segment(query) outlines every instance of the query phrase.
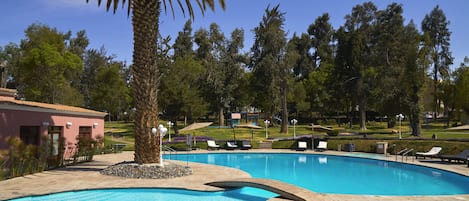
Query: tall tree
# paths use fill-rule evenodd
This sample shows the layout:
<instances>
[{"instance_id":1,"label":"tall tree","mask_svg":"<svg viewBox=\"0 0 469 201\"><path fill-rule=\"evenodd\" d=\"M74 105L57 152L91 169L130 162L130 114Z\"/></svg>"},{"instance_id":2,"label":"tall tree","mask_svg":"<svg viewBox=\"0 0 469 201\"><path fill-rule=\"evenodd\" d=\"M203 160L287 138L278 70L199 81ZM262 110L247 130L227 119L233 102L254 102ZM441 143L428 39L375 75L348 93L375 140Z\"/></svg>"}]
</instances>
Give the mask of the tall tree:
<instances>
[{"instance_id":1,"label":"tall tree","mask_svg":"<svg viewBox=\"0 0 469 201\"><path fill-rule=\"evenodd\" d=\"M111 7L115 13L121 1L124 6L127 1L128 13L132 18L134 46L133 51L133 90L136 109L134 121L135 143L135 161L138 163L160 163L160 133L152 136L151 129L158 126L158 103L159 69L157 65L157 61L158 57L156 53L158 48L157 39L159 35L159 20L162 1L166 9L166 0L120 0L107 0L106 7L108 11ZM197 0L197 5L201 8L202 12L206 10L207 6L213 10L215 6L215 0ZM193 8L190 1L184 1L189 15L192 19L194 16ZM177 0L184 13L185 11L182 0ZM224 8L224 0L219 0L221 6ZM172 1L168 1L172 10ZM98 0L99 6L103 0Z\"/></svg>"},{"instance_id":2,"label":"tall tree","mask_svg":"<svg viewBox=\"0 0 469 201\"><path fill-rule=\"evenodd\" d=\"M456 88L455 97L455 101L456 107L457 109L461 109L466 115L466 120L465 124L469 124L468 118L469 116L469 57L465 57L464 62L460 66L455 72L455 90Z\"/></svg>"},{"instance_id":3,"label":"tall tree","mask_svg":"<svg viewBox=\"0 0 469 201\"><path fill-rule=\"evenodd\" d=\"M429 47L430 51L429 53L432 59L433 66L432 73L433 80L434 84L434 89L433 93L434 99L434 117L438 116L439 109L441 104L440 103L438 95L440 86L439 81L449 79L449 67L453 62L453 58L449 49L450 47L450 39L451 33L448 28L450 22L446 18L444 11L437 5L430 13L425 16L422 22L422 31L429 37L429 41L425 44Z\"/></svg>"},{"instance_id":4,"label":"tall tree","mask_svg":"<svg viewBox=\"0 0 469 201\"><path fill-rule=\"evenodd\" d=\"M256 98L254 104L265 111L268 116L271 117L279 111L282 111L282 123L281 132L286 133L288 121L288 112L286 106L286 100L287 96L285 74L281 74L287 71L285 71L284 61L287 43L286 38L286 34L283 28L285 21L284 13L279 10L279 4L271 9L268 7L258 27L254 29L255 38L253 46L251 49L252 52L250 68L252 69L253 77L253 90L261 92L256 94Z\"/></svg>"},{"instance_id":5,"label":"tall tree","mask_svg":"<svg viewBox=\"0 0 469 201\"><path fill-rule=\"evenodd\" d=\"M339 29L338 52L339 64L335 67L340 67L345 71L340 74L345 76L340 82L344 85L348 85L353 93L354 103L353 105L357 104L359 112L360 122L360 130L366 130L366 111L368 107L368 100L370 96L370 91L374 83L376 76L376 72L371 59L372 55L372 51L374 47L370 37L372 33L376 19L377 7L371 2L367 2L365 3L354 7L351 14L345 17L346 21L344 27Z\"/></svg>"},{"instance_id":6,"label":"tall tree","mask_svg":"<svg viewBox=\"0 0 469 201\"><path fill-rule=\"evenodd\" d=\"M83 66L81 58L67 49L66 45L68 36L56 30L45 25L37 24L33 24L26 29L26 38L21 41L21 46L22 56L19 67L19 72L21 76L19 80L19 91L26 99L49 103L57 103L82 106L82 97L78 89L72 86L79 86L76 83L81 75Z\"/></svg>"},{"instance_id":7,"label":"tall tree","mask_svg":"<svg viewBox=\"0 0 469 201\"><path fill-rule=\"evenodd\" d=\"M421 136L421 118L423 115L422 109L423 105L422 99L423 95L426 76L426 72L428 65L428 61L426 55L425 48L420 49L422 42L422 38L412 21L405 27L404 31L403 40L401 44L401 50L404 54L404 69L400 77L399 85L401 88L403 99L402 101L408 115L410 122L410 126L412 129L412 135Z\"/></svg>"},{"instance_id":8,"label":"tall tree","mask_svg":"<svg viewBox=\"0 0 469 201\"><path fill-rule=\"evenodd\" d=\"M18 77L18 69L21 53L20 49L18 45L13 43L9 43L2 48L1 46L0 49L0 87L5 88L9 87L16 88Z\"/></svg>"},{"instance_id":9,"label":"tall tree","mask_svg":"<svg viewBox=\"0 0 469 201\"><path fill-rule=\"evenodd\" d=\"M102 67L97 70L94 80L94 86L91 97L92 99L92 108L102 111L107 111L109 115L109 119L113 118L117 119L127 108L127 106L130 101L130 91L125 82L125 79L121 76L121 72L124 68L124 64L119 62L112 62Z\"/></svg>"}]
</instances>

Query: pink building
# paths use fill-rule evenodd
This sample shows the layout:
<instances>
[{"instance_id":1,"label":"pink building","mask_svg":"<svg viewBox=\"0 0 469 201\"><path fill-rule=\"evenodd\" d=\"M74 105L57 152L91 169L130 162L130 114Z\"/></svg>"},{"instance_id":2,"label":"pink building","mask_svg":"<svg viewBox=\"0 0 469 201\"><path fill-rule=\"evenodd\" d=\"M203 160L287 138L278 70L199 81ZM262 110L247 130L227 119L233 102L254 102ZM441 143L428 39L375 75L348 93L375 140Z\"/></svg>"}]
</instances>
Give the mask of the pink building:
<instances>
[{"instance_id":1,"label":"pink building","mask_svg":"<svg viewBox=\"0 0 469 201\"><path fill-rule=\"evenodd\" d=\"M53 154L58 154L59 149L70 148L62 146L74 146L77 142L77 136L96 139L97 136L104 137L104 118L107 113L77 107L55 104L49 104L29 101L15 100L16 90L0 88L0 150L5 149L9 149L5 139L9 136L18 136L25 144L40 145L45 138L49 139L52 145L51 149ZM62 141L63 139L64 143L58 143Z\"/></svg>"}]
</instances>

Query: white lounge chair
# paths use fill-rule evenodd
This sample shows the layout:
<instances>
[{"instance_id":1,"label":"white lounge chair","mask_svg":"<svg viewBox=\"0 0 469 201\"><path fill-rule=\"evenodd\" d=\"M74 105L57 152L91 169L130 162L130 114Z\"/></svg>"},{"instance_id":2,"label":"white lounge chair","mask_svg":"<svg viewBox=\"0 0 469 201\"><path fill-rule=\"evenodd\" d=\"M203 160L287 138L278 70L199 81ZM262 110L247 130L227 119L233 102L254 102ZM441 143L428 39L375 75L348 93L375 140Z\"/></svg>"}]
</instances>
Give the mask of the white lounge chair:
<instances>
[{"instance_id":1,"label":"white lounge chair","mask_svg":"<svg viewBox=\"0 0 469 201\"><path fill-rule=\"evenodd\" d=\"M220 146L216 144L214 140L207 140L208 149L219 149L220 147Z\"/></svg>"},{"instance_id":2,"label":"white lounge chair","mask_svg":"<svg viewBox=\"0 0 469 201\"><path fill-rule=\"evenodd\" d=\"M241 145L241 149L246 150L251 149L252 148L251 144L249 140L243 140Z\"/></svg>"},{"instance_id":3,"label":"white lounge chair","mask_svg":"<svg viewBox=\"0 0 469 201\"><path fill-rule=\"evenodd\" d=\"M307 149L307 142L302 141L298 141L297 151L303 151Z\"/></svg>"},{"instance_id":4,"label":"white lounge chair","mask_svg":"<svg viewBox=\"0 0 469 201\"><path fill-rule=\"evenodd\" d=\"M430 157L439 156L437 155L441 152L442 148L440 147L433 147L427 152L416 152L415 154L416 158L421 157L423 157L425 160L425 157Z\"/></svg>"},{"instance_id":5,"label":"white lounge chair","mask_svg":"<svg viewBox=\"0 0 469 201\"><path fill-rule=\"evenodd\" d=\"M317 145L316 150L320 151L324 151L327 150L327 141L319 141L318 146Z\"/></svg>"},{"instance_id":6,"label":"white lounge chair","mask_svg":"<svg viewBox=\"0 0 469 201\"><path fill-rule=\"evenodd\" d=\"M227 141L226 144L226 149L231 150L233 150L237 148L237 146L235 142Z\"/></svg>"}]
</instances>

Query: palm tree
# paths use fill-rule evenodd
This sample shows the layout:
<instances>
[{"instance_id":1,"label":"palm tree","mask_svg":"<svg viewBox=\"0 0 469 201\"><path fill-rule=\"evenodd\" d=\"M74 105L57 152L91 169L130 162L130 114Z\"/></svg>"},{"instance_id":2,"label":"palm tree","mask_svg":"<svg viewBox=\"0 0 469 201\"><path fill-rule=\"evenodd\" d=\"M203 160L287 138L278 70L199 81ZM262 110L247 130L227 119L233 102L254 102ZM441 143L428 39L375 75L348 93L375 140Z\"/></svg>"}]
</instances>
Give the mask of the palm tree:
<instances>
[{"instance_id":1,"label":"palm tree","mask_svg":"<svg viewBox=\"0 0 469 201\"><path fill-rule=\"evenodd\" d=\"M107 11L111 10L115 13L120 3L124 6L128 6L128 14L132 19L134 47L133 52L133 66L132 71L134 82L133 87L136 111L134 121L135 151L134 158L135 162L140 164L147 163L160 163L160 135L159 130L157 135L152 134L151 130L159 125L158 120L158 105L157 100L159 83L160 79L157 63L157 40L159 33L159 20L162 2L165 10L169 6L174 16L173 0L106 0L106 7ZM194 12L190 0L176 0L184 15L187 12L191 19L194 19ZM203 15L208 6L213 11L215 6L215 0L196 0L196 1ZM224 0L219 0L220 5L224 10L225 6ZM102 4L102 0L98 0L98 6ZM183 6L184 2L186 6Z\"/></svg>"}]
</instances>

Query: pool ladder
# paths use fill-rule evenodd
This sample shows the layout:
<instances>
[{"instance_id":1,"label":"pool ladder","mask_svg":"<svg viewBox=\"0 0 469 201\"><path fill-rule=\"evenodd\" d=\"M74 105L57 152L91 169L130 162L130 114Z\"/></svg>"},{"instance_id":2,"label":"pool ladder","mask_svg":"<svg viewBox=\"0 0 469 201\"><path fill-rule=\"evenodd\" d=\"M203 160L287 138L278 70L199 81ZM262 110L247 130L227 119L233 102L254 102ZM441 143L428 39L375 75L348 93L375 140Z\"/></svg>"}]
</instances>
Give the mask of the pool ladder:
<instances>
[{"instance_id":1,"label":"pool ladder","mask_svg":"<svg viewBox=\"0 0 469 201\"><path fill-rule=\"evenodd\" d=\"M401 162L403 162L405 157L405 161L407 161L408 156L411 156L412 152L413 154L414 149L404 148L406 149L400 150L400 151L396 153L396 161L398 161L398 156L401 156ZM413 156L412 159L413 161Z\"/></svg>"},{"instance_id":2,"label":"pool ladder","mask_svg":"<svg viewBox=\"0 0 469 201\"><path fill-rule=\"evenodd\" d=\"M172 159L172 155L173 153L177 153L178 152L174 149L168 146L163 146L164 153L165 155L167 150L169 153L169 157L170 161Z\"/></svg>"}]
</instances>

